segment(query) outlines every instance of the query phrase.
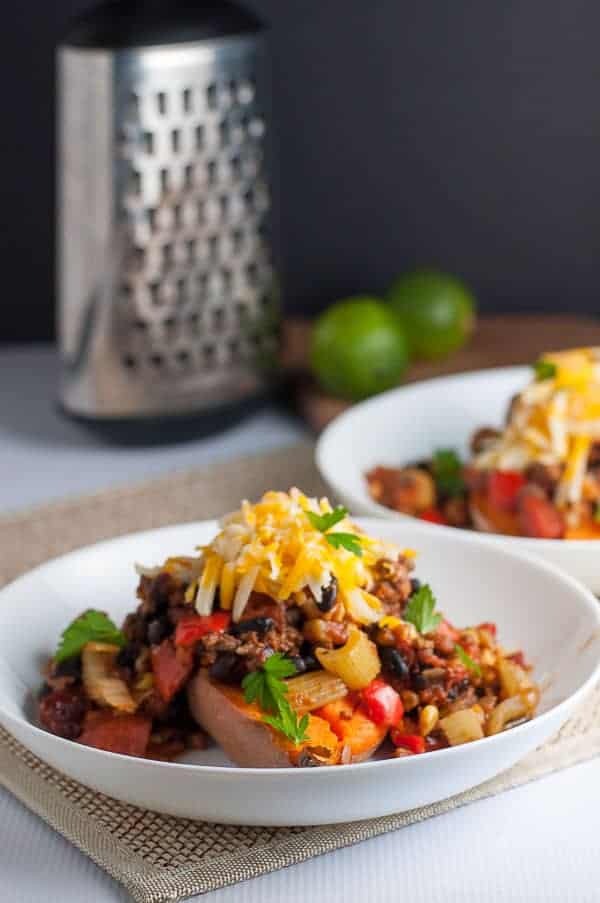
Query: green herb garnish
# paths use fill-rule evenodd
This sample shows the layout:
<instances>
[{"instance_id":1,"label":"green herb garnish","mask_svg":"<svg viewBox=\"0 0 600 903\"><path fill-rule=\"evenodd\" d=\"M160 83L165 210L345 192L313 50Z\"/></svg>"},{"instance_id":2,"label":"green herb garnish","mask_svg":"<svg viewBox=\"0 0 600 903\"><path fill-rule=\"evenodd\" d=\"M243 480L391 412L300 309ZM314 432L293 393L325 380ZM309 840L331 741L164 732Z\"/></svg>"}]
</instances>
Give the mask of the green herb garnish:
<instances>
[{"instance_id":1,"label":"green herb garnish","mask_svg":"<svg viewBox=\"0 0 600 903\"><path fill-rule=\"evenodd\" d=\"M333 511L320 515L310 511L306 512L308 518L314 528L324 533L345 518L348 514L347 508L338 505Z\"/></svg>"},{"instance_id":2,"label":"green herb garnish","mask_svg":"<svg viewBox=\"0 0 600 903\"><path fill-rule=\"evenodd\" d=\"M432 472L438 490L443 494L447 496L454 496L462 494L465 490L465 485L462 473L463 471L463 466L459 456L453 449L440 449L434 453L431 464Z\"/></svg>"},{"instance_id":3,"label":"green herb garnish","mask_svg":"<svg viewBox=\"0 0 600 903\"><path fill-rule=\"evenodd\" d=\"M340 532L331 533L326 532L345 518L348 514L347 509L342 506L337 506L333 511L320 515L310 511L306 512L307 516L313 527L323 533L327 542L336 549L343 548L360 557L362 556L362 549L359 538L355 534Z\"/></svg>"},{"instance_id":4,"label":"green herb garnish","mask_svg":"<svg viewBox=\"0 0 600 903\"><path fill-rule=\"evenodd\" d=\"M459 644L455 644L455 652L458 657L466 668L474 673L478 676L481 676L481 669L479 664L473 660Z\"/></svg>"},{"instance_id":5,"label":"green herb garnish","mask_svg":"<svg viewBox=\"0 0 600 903\"><path fill-rule=\"evenodd\" d=\"M557 373L557 368L555 364L542 358L535 363L533 368L535 373L536 381L542 381L555 378Z\"/></svg>"},{"instance_id":6,"label":"green herb garnish","mask_svg":"<svg viewBox=\"0 0 600 903\"><path fill-rule=\"evenodd\" d=\"M261 669L250 673L242 680L245 701L249 703L257 701L262 711L266 713L263 717L263 721L282 733L296 745L307 739L306 733L309 722L307 713L300 719L287 700L288 687L283 678L292 676L297 673L296 665L280 653L275 653L266 659Z\"/></svg>"},{"instance_id":7,"label":"green herb garnish","mask_svg":"<svg viewBox=\"0 0 600 903\"><path fill-rule=\"evenodd\" d=\"M442 620L442 614L435 613L436 601L434 594L428 584L423 584L410 598L403 615L403 619L412 624L422 634L426 634L434 631Z\"/></svg>"},{"instance_id":8,"label":"green herb garnish","mask_svg":"<svg viewBox=\"0 0 600 903\"><path fill-rule=\"evenodd\" d=\"M359 538L355 534L345 533L328 533L325 537L328 543L336 549L343 548L357 556L362 557L362 549Z\"/></svg>"},{"instance_id":9,"label":"green herb garnish","mask_svg":"<svg viewBox=\"0 0 600 903\"><path fill-rule=\"evenodd\" d=\"M78 655L87 642L102 642L122 647L126 642L126 638L105 613L95 610L88 610L74 620L63 632L54 660L58 663Z\"/></svg>"}]
</instances>

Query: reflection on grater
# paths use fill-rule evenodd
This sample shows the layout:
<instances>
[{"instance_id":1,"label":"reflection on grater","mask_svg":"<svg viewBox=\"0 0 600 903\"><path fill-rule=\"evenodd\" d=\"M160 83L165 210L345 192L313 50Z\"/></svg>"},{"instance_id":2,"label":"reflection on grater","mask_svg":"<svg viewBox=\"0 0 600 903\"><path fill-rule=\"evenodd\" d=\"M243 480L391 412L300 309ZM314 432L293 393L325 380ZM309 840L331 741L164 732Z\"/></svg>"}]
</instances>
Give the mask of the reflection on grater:
<instances>
[{"instance_id":1,"label":"reflection on grater","mask_svg":"<svg viewBox=\"0 0 600 903\"><path fill-rule=\"evenodd\" d=\"M183 29L181 7L170 29L154 17L148 47L142 41L149 22L140 19L134 32L140 46L119 46L98 27L85 30L85 44L78 31L59 49L59 330L63 365L62 402L69 412L93 418L129 418L205 411L258 394L271 379L277 344L278 296L270 245L269 138L269 84L264 41L256 21L236 8L221 3L207 11L193 9L194 22ZM166 43L156 43L157 28Z\"/></svg>"}]
</instances>

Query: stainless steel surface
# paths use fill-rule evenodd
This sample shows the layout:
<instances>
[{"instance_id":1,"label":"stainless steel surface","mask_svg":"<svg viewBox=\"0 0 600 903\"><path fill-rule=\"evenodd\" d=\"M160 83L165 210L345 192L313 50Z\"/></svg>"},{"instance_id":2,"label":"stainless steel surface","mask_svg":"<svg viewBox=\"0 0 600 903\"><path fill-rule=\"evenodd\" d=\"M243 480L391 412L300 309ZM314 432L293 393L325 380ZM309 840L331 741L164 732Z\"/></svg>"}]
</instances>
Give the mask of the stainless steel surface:
<instances>
[{"instance_id":1,"label":"stainless steel surface","mask_svg":"<svg viewBox=\"0 0 600 903\"><path fill-rule=\"evenodd\" d=\"M62 47L59 52L59 283L59 331L63 370L61 397L66 408L77 414L98 418L133 417L202 411L256 394L264 385L275 350L278 315L277 285L269 248L270 202L268 176L269 89L264 46L258 34L176 45L110 51Z\"/></svg>"}]
</instances>

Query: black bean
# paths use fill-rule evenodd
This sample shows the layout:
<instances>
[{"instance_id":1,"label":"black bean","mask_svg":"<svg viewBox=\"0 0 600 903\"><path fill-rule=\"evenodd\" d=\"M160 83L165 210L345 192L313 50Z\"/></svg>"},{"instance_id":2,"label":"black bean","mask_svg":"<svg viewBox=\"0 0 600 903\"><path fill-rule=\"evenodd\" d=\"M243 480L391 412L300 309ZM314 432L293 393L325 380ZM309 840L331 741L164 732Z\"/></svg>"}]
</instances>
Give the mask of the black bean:
<instances>
[{"instance_id":1,"label":"black bean","mask_svg":"<svg viewBox=\"0 0 600 903\"><path fill-rule=\"evenodd\" d=\"M40 689L38 693L38 697L40 700L52 692L52 690L50 686L46 683L44 683Z\"/></svg>"},{"instance_id":2,"label":"black bean","mask_svg":"<svg viewBox=\"0 0 600 903\"><path fill-rule=\"evenodd\" d=\"M171 629L171 625L169 619L163 616L152 620L148 623L146 636L148 644L153 645L158 645L169 633Z\"/></svg>"},{"instance_id":3,"label":"black bean","mask_svg":"<svg viewBox=\"0 0 600 903\"><path fill-rule=\"evenodd\" d=\"M410 582L411 582L411 595L418 591L421 587L421 585L422 585L420 580L416 578L412 578Z\"/></svg>"},{"instance_id":4,"label":"black bean","mask_svg":"<svg viewBox=\"0 0 600 903\"><path fill-rule=\"evenodd\" d=\"M291 606L286 609L285 615L287 624L292 627L297 628L301 626L304 617L302 612L298 606Z\"/></svg>"},{"instance_id":5,"label":"black bean","mask_svg":"<svg viewBox=\"0 0 600 903\"><path fill-rule=\"evenodd\" d=\"M405 659L399 651L392 647L379 647L379 653L382 664L384 668L400 678L406 678L409 674L409 666Z\"/></svg>"},{"instance_id":6,"label":"black bean","mask_svg":"<svg viewBox=\"0 0 600 903\"><path fill-rule=\"evenodd\" d=\"M239 663L239 659L234 652L225 652L218 654L215 662L209 667L209 675L216 680L222 681L226 681L231 678L234 670Z\"/></svg>"},{"instance_id":7,"label":"black bean","mask_svg":"<svg viewBox=\"0 0 600 903\"><path fill-rule=\"evenodd\" d=\"M117 666L125 668L133 668L136 660L142 648L140 643L134 641L128 643L120 649L119 653L117 654L116 661Z\"/></svg>"},{"instance_id":8,"label":"black bean","mask_svg":"<svg viewBox=\"0 0 600 903\"><path fill-rule=\"evenodd\" d=\"M331 581L327 586L322 588L321 596L321 600L316 602L317 607L324 613L330 611L333 607L337 598L338 584L337 580L334 576Z\"/></svg>"},{"instance_id":9,"label":"black bean","mask_svg":"<svg viewBox=\"0 0 600 903\"><path fill-rule=\"evenodd\" d=\"M304 673L307 670L304 658L299 655L290 657L290 660L294 665L298 674Z\"/></svg>"},{"instance_id":10,"label":"black bean","mask_svg":"<svg viewBox=\"0 0 600 903\"><path fill-rule=\"evenodd\" d=\"M81 659L80 654L60 662L54 667L53 676L60 677L71 677L77 679L81 678Z\"/></svg>"},{"instance_id":11,"label":"black bean","mask_svg":"<svg viewBox=\"0 0 600 903\"><path fill-rule=\"evenodd\" d=\"M305 671L312 671L320 669L321 665L313 654L310 653L303 656L304 666Z\"/></svg>"},{"instance_id":12,"label":"black bean","mask_svg":"<svg viewBox=\"0 0 600 903\"><path fill-rule=\"evenodd\" d=\"M243 633L255 632L259 635L263 635L267 632L275 627L273 619L269 617L258 617L246 620L230 626L229 633L234 636L238 636Z\"/></svg>"}]
</instances>

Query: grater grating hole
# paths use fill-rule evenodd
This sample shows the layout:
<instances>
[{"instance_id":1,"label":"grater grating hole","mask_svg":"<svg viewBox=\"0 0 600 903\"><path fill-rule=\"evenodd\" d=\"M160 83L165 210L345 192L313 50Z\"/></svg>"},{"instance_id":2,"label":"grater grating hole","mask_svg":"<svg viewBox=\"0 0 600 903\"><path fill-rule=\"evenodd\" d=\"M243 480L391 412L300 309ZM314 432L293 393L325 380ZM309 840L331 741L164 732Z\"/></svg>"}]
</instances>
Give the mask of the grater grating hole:
<instances>
[{"instance_id":1,"label":"grater grating hole","mask_svg":"<svg viewBox=\"0 0 600 903\"><path fill-rule=\"evenodd\" d=\"M184 169L184 179L185 187L189 189L193 187L194 179L194 168L193 164L187 164Z\"/></svg>"},{"instance_id":2,"label":"grater grating hole","mask_svg":"<svg viewBox=\"0 0 600 903\"><path fill-rule=\"evenodd\" d=\"M208 286L208 273L202 272L197 275L196 280L198 284L199 289L202 294L206 293Z\"/></svg>"},{"instance_id":3,"label":"grater grating hole","mask_svg":"<svg viewBox=\"0 0 600 903\"><path fill-rule=\"evenodd\" d=\"M197 222L201 224L205 222L206 215L205 204L203 199L199 199L196 206L197 216Z\"/></svg>"},{"instance_id":4,"label":"grater grating hole","mask_svg":"<svg viewBox=\"0 0 600 903\"><path fill-rule=\"evenodd\" d=\"M147 332L148 325L146 321L142 319L136 319L134 322L134 327L138 332L143 333Z\"/></svg>"},{"instance_id":5,"label":"grater grating hole","mask_svg":"<svg viewBox=\"0 0 600 903\"><path fill-rule=\"evenodd\" d=\"M134 247L133 252L134 264L139 268L143 268L145 257L145 252L144 248L138 247Z\"/></svg>"},{"instance_id":6,"label":"grater grating hole","mask_svg":"<svg viewBox=\"0 0 600 903\"><path fill-rule=\"evenodd\" d=\"M149 358L151 365L157 369L161 369L163 367L164 361L163 355L157 352L152 353Z\"/></svg>"},{"instance_id":7,"label":"grater grating hole","mask_svg":"<svg viewBox=\"0 0 600 903\"><path fill-rule=\"evenodd\" d=\"M134 370L137 366L137 359L132 355L128 354L122 357L122 362L124 367L129 370Z\"/></svg>"},{"instance_id":8,"label":"grater grating hole","mask_svg":"<svg viewBox=\"0 0 600 903\"><path fill-rule=\"evenodd\" d=\"M253 189L248 189L243 195L244 204L246 208L249 212L253 211L255 204L255 195Z\"/></svg>"},{"instance_id":9,"label":"grater grating hole","mask_svg":"<svg viewBox=\"0 0 600 903\"><path fill-rule=\"evenodd\" d=\"M215 185L217 178L217 164L215 160L209 160L206 165L207 177L208 181L210 185Z\"/></svg>"},{"instance_id":10,"label":"grater grating hole","mask_svg":"<svg viewBox=\"0 0 600 903\"><path fill-rule=\"evenodd\" d=\"M219 197L220 214L222 218L226 220L229 206L229 199L227 195L223 195Z\"/></svg>"},{"instance_id":11,"label":"grater grating hole","mask_svg":"<svg viewBox=\"0 0 600 903\"><path fill-rule=\"evenodd\" d=\"M188 239L186 242L187 253L189 262L192 263L195 261L196 255L196 239Z\"/></svg>"},{"instance_id":12,"label":"grater grating hole","mask_svg":"<svg viewBox=\"0 0 600 903\"><path fill-rule=\"evenodd\" d=\"M249 284L254 287L258 281L258 268L255 262L251 262L246 265L246 277Z\"/></svg>"},{"instance_id":13,"label":"grater grating hole","mask_svg":"<svg viewBox=\"0 0 600 903\"><path fill-rule=\"evenodd\" d=\"M185 88L182 93L182 100L183 110L186 114L192 112L192 92L190 88Z\"/></svg>"},{"instance_id":14,"label":"grater grating hole","mask_svg":"<svg viewBox=\"0 0 600 903\"><path fill-rule=\"evenodd\" d=\"M165 268L169 268L172 263L173 253L173 249L172 244L168 243L163 245L162 249L163 265Z\"/></svg>"},{"instance_id":15,"label":"grater grating hole","mask_svg":"<svg viewBox=\"0 0 600 903\"><path fill-rule=\"evenodd\" d=\"M169 175L167 169L163 167L160 170L160 181L161 191L165 194L168 190Z\"/></svg>"},{"instance_id":16,"label":"grater grating hole","mask_svg":"<svg viewBox=\"0 0 600 903\"><path fill-rule=\"evenodd\" d=\"M179 129L172 129L171 134L171 145L173 153L179 153L180 147L180 133Z\"/></svg>"},{"instance_id":17,"label":"grater grating hole","mask_svg":"<svg viewBox=\"0 0 600 903\"><path fill-rule=\"evenodd\" d=\"M130 173L130 184L131 192L136 195L141 195L142 191L142 176L140 171L131 168Z\"/></svg>"},{"instance_id":18,"label":"grater grating hole","mask_svg":"<svg viewBox=\"0 0 600 903\"><path fill-rule=\"evenodd\" d=\"M187 366L190 362L190 356L189 352L185 349L179 349L175 354L175 358L178 363L182 366Z\"/></svg>"},{"instance_id":19,"label":"grater grating hole","mask_svg":"<svg viewBox=\"0 0 600 903\"><path fill-rule=\"evenodd\" d=\"M146 154L153 155L154 153L154 134L148 130L143 133L143 143Z\"/></svg>"},{"instance_id":20,"label":"grater grating hole","mask_svg":"<svg viewBox=\"0 0 600 903\"><path fill-rule=\"evenodd\" d=\"M221 146L225 148L228 146L230 139L229 129L229 125L227 121L223 120L219 125L219 134L220 142Z\"/></svg>"},{"instance_id":21,"label":"grater grating hole","mask_svg":"<svg viewBox=\"0 0 600 903\"><path fill-rule=\"evenodd\" d=\"M177 297L177 304L182 305L185 301L185 288L186 286L184 278L179 278L176 283Z\"/></svg>"},{"instance_id":22,"label":"grater grating hole","mask_svg":"<svg viewBox=\"0 0 600 903\"><path fill-rule=\"evenodd\" d=\"M189 327L193 334L199 334L200 318L198 312L192 312L188 317L188 323Z\"/></svg>"},{"instance_id":23,"label":"grater grating hole","mask_svg":"<svg viewBox=\"0 0 600 903\"><path fill-rule=\"evenodd\" d=\"M151 303L154 305L158 305L160 302L160 282L156 281L153 281L148 284L148 288L150 295Z\"/></svg>"},{"instance_id":24,"label":"grater grating hole","mask_svg":"<svg viewBox=\"0 0 600 903\"><path fill-rule=\"evenodd\" d=\"M218 255L218 236L213 236L208 237L208 247L209 255L212 260L216 259Z\"/></svg>"},{"instance_id":25,"label":"grater grating hole","mask_svg":"<svg viewBox=\"0 0 600 903\"><path fill-rule=\"evenodd\" d=\"M204 358L205 363L208 367L214 365L216 356L216 349L214 345L205 345L202 350Z\"/></svg>"},{"instance_id":26,"label":"grater grating hole","mask_svg":"<svg viewBox=\"0 0 600 903\"><path fill-rule=\"evenodd\" d=\"M221 331L225 324L225 310L222 308L215 308L212 312L213 327L215 331Z\"/></svg>"},{"instance_id":27,"label":"grater grating hole","mask_svg":"<svg viewBox=\"0 0 600 903\"><path fill-rule=\"evenodd\" d=\"M166 115L167 111L167 98L165 92L158 92L156 99L158 111L160 115Z\"/></svg>"},{"instance_id":28,"label":"grater grating hole","mask_svg":"<svg viewBox=\"0 0 600 903\"><path fill-rule=\"evenodd\" d=\"M182 210L180 204L175 204L173 207L173 218L174 226L179 229L181 227L182 219Z\"/></svg>"},{"instance_id":29,"label":"grater grating hole","mask_svg":"<svg viewBox=\"0 0 600 903\"><path fill-rule=\"evenodd\" d=\"M209 109L213 110L217 108L217 84L212 83L207 86L206 93L206 98L207 104Z\"/></svg>"},{"instance_id":30,"label":"grater grating hole","mask_svg":"<svg viewBox=\"0 0 600 903\"><path fill-rule=\"evenodd\" d=\"M230 355L233 360L239 359L241 356L241 348L239 340L235 338L229 340L227 344Z\"/></svg>"},{"instance_id":31,"label":"grater grating hole","mask_svg":"<svg viewBox=\"0 0 600 903\"><path fill-rule=\"evenodd\" d=\"M128 100L128 118L137 121L139 117L140 105L140 101L139 96L134 92L130 92Z\"/></svg>"},{"instance_id":32,"label":"grater grating hole","mask_svg":"<svg viewBox=\"0 0 600 903\"><path fill-rule=\"evenodd\" d=\"M230 292L232 283L232 274L230 270L226 268L222 268L221 273L223 284L224 291L228 293Z\"/></svg>"},{"instance_id":33,"label":"grater grating hole","mask_svg":"<svg viewBox=\"0 0 600 903\"><path fill-rule=\"evenodd\" d=\"M204 147L204 129L203 125L197 125L195 129L195 142L197 150L202 150Z\"/></svg>"},{"instance_id":34,"label":"grater grating hole","mask_svg":"<svg viewBox=\"0 0 600 903\"><path fill-rule=\"evenodd\" d=\"M150 230L154 231L156 227L156 208L147 208L146 213L147 220Z\"/></svg>"}]
</instances>

